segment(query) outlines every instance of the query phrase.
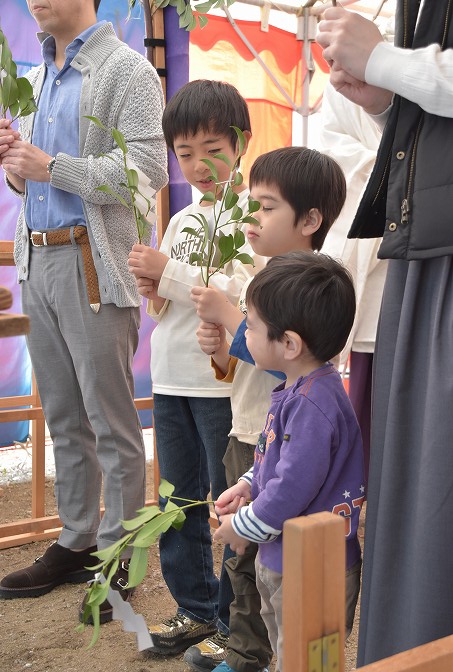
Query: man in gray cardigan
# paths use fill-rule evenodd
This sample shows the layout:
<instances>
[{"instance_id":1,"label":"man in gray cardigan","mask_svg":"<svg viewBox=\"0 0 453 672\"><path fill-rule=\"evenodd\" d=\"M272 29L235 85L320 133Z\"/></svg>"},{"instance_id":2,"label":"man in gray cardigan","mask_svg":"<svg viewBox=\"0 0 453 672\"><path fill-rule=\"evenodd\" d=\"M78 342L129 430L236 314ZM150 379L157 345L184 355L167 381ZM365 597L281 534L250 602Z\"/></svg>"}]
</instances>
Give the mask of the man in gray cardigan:
<instances>
[{"instance_id":1,"label":"man in gray cardigan","mask_svg":"<svg viewBox=\"0 0 453 672\"><path fill-rule=\"evenodd\" d=\"M138 339L140 297L127 265L128 253L138 238L132 211L98 186L106 185L129 201L129 192L120 185L125 182L121 152L108 132L89 121L85 115L97 116L108 128L115 127L124 134L129 156L157 192L166 182L166 152L161 127L163 96L156 70L141 56L118 40L110 23L96 21L99 0L29 0L29 7L41 30L43 64L28 73L40 110L23 119L18 133L11 130L8 120L0 120L0 160L9 186L22 200L15 241L15 259L22 288L23 310L32 318L28 344L46 419L53 440L56 469L55 490L63 528L58 541L30 566L4 577L0 584L0 598L41 596L60 584L82 582L93 575L84 569L95 562L90 552L109 546L123 535L120 520L130 518L145 502L145 460L142 434L134 402L132 362ZM128 599L126 558L118 569L113 585ZM105 602L100 610L102 623L111 619L111 606ZM104 488L105 515L99 519L101 484Z\"/></svg>"}]
</instances>

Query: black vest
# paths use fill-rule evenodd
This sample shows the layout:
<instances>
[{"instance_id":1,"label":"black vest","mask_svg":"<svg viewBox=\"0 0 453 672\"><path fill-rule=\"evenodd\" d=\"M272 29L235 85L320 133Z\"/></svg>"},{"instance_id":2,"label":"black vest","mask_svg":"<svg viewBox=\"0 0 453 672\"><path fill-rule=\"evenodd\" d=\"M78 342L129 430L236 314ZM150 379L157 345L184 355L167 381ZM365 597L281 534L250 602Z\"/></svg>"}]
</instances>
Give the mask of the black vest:
<instances>
[{"instance_id":1,"label":"black vest","mask_svg":"<svg viewBox=\"0 0 453 672\"><path fill-rule=\"evenodd\" d=\"M420 259L453 254L453 108L450 118L437 116L423 111L418 105L396 95L382 138L375 165L349 234L350 238L384 237L378 254L379 258ZM453 48L453 0L426 0L415 31L420 4L420 0L398 0L395 39L396 46L413 49L440 43L442 50Z\"/></svg>"}]
</instances>

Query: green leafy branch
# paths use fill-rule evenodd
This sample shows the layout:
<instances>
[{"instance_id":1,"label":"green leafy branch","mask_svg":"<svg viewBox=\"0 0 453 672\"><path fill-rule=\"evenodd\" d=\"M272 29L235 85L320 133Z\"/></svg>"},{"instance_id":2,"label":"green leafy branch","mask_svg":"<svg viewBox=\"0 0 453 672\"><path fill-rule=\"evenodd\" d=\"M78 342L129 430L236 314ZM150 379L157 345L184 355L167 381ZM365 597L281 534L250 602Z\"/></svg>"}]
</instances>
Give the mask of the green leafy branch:
<instances>
[{"instance_id":1,"label":"green leafy branch","mask_svg":"<svg viewBox=\"0 0 453 672\"><path fill-rule=\"evenodd\" d=\"M154 0L152 4L156 9L162 9L168 6L175 6L179 19L179 27L189 31L193 30L197 25L197 19L201 29L207 24L208 20L205 15L212 9L222 8L224 5L229 6L233 4L236 0L203 0L200 2L191 3L190 0ZM139 0L129 0L129 12L134 9ZM197 12L198 16L196 18L193 12Z\"/></svg>"},{"instance_id":2,"label":"green leafy branch","mask_svg":"<svg viewBox=\"0 0 453 672\"><path fill-rule=\"evenodd\" d=\"M31 84L25 77L17 77L17 67L12 58L12 54L5 36L0 28L0 109L2 118L6 118L8 109L13 121L20 117L25 117L38 109L36 105Z\"/></svg>"},{"instance_id":3,"label":"green leafy branch","mask_svg":"<svg viewBox=\"0 0 453 672\"><path fill-rule=\"evenodd\" d=\"M77 628L77 632L83 632L86 624L91 615L94 627L89 649L93 646L99 638L100 630L100 606L107 598L111 581L118 568L122 556L127 548L133 548L128 571L128 588L133 588L140 584L147 572L148 556L148 548L165 532L171 527L180 530L186 518L184 511L197 506L212 504L214 502L189 500L172 496L175 486L162 479L159 488L159 496L168 500L163 511L156 505L144 507L138 510L135 518L122 522L123 527L128 533L115 543L105 549L99 550L92 554L101 561L91 568L104 576L106 580L101 583L98 577L87 589L88 595L83 615L83 622ZM180 507L175 503L175 500L188 502Z\"/></svg>"},{"instance_id":4,"label":"green leafy branch","mask_svg":"<svg viewBox=\"0 0 453 672\"><path fill-rule=\"evenodd\" d=\"M150 213L153 202L142 192L145 185L141 182L139 173L136 167L131 167L130 162L127 157L128 149L124 136L118 129L114 128L108 129L97 117L86 115L87 118L104 130L110 132L115 142L122 153L122 164L126 178L126 182L121 182L120 186L128 190L130 196L131 202L129 203L117 192L108 185L101 185L96 189L114 197L123 205L127 208L132 211L137 229L139 243L141 243L149 228L150 224ZM106 154L102 154L102 156L116 162L116 157Z\"/></svg>"},{"instance_id":5,"label":"green leafy branch","mask_svg":"<svg viewBox=\"0 0 453 672\"><path fill-rule=\"evenodd\" d=\"M248 199L248 210L245 214L237 204L240 196L233 190L244 182L242 175L238 170L239 161L245 147L245 138L243 132L238 128L233 126L238 138L238 151L233 165L225 154L219 153L212 157L228 165L230 172L229 179L225 182L219 181L218 170L211 159L201 159L209 167L210 173L207 179L212 180L215 186L214 191L208 191L202 197L200 203L204 202L213 203L214 227L210 233L207 217L201 213L189 215L199 223L200 228L185 227L183 231L199 239L200 243L200 251L191 253L189 263L200 266L203 283L208 286L210 278L232 260L237 260L244 264L254 265L253 259L247 253L239 252L245 243L245 236L240 226L246 223L259 224L252 214L260 209L260 202ZM236 225L233 233L226 235L220 230L232 224ZM214 263L216 252L217 244L221 257ZM229 211L230 213L225 222L221 223L222 216Z\"/></svg>"}]
</instances>

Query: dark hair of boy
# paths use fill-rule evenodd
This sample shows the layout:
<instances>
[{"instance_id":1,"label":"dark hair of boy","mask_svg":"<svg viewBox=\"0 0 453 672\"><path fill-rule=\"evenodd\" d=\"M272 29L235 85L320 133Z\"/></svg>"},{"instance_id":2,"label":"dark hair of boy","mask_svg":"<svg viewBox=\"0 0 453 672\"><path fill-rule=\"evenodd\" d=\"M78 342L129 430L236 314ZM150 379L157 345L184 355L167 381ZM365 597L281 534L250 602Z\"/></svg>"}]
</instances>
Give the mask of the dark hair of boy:
<instances>
[{"instance_id":1,"label":"dark hair of boy","mask_svg":"<svg viewBox=\"0 0 453 672\"><path fill-rule=\"evenodd\" d=\"M304 147L286 147L268 152L258 157L254 162L251 169L249 180L250 190L256 185L264 185L276 187L284 200L288 202L295 212L295 225L313 208L317 208L322 216L322 224L312 237L312 248L317 251L321 249L328 231L339 215L344 204L346 196L346 182L343 171L335 160L318 151Z\"/></svg>"},{"instance_id":2,"label":"dark hair of boy","mask_svg":"<svg viewBox=\"0 0 453 672\"><path fill-rule=\"evenodd\" d=\"M186 84L174 94L165 107L162 122L164 135L167 146L174 151L174 139L179 136L186 137L190 135L195 135L200 131L219 134L228 136L234 151L237 145L237 135L232 126L236 126L242 131L251 131L251 123L247 103L235 87L227 83L213 80L195 80Z\"/></svg>"},{"instance_id":3,"label":"dark hair of boy","mask_svg":"<svg viewBox=\"0 0 453 672\"><path fill-rule=\"evenodd\" d=\"M326 362L339 354L345 345L354 321L356 304L353 283L349 272L343 265L326 255L314 253L310 251L296 251L286 254L272 257L265 268L256 275L247 289L246 300L248 306L253 306L261 320L267 325L269 341L281 340L287 330L296 332L305 343L313 356L321 362Z\"/></svg>"},{"instance_id":4,"label":"dark hair of boy","mask_svg":"<svg viewBox=\"0 0 453 672\"><path fill-rule=\"evenodd\" d=\"M101 0L94 0L95 13L96 11L97 13Z\"/></svg>"}]
</instances>

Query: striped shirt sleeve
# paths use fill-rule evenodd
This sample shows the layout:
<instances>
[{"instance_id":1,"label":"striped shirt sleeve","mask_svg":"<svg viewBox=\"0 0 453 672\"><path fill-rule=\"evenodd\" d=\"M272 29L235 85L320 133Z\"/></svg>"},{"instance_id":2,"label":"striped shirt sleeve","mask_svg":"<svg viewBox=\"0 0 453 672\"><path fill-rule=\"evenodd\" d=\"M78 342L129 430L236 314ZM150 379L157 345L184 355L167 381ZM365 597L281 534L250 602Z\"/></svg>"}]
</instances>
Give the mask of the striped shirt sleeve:
<instances>
[{"instance_id":1,"label":"striped shirt sleeve","mask_svg":"<svg viewBox=\"0 0 453 672\"><path fill-rule=\"evenodd\" d=\"M265 543L273 541L280 535L282 531L271 527L260 520L253 512L253 503L239 509L232 519L232 526L236 534L252 542L259 543Z\"/></svg>"}]
</instances>

